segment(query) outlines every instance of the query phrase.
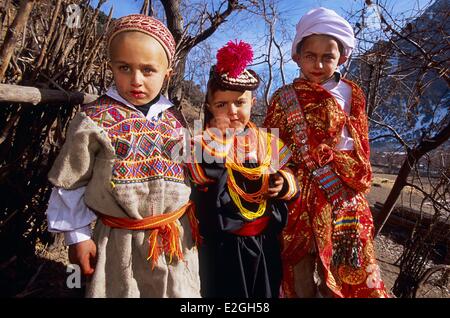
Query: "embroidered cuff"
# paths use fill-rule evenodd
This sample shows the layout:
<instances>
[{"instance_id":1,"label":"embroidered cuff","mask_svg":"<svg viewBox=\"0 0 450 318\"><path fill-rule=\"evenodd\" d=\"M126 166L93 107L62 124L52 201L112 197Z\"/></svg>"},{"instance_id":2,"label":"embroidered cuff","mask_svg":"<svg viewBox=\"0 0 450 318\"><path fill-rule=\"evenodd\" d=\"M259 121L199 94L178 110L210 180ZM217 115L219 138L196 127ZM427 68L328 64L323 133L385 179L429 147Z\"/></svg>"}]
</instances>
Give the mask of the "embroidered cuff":
<instances>
[{"instance_id":1,"label":"embroidered cuff","mask_svg":"<svg viewBox=\"0 0 450 318\"><path fill-rule=\"evenodd\" d=\"M279 199L284 200L291 200L298 192L299 191L295 177L290 173L282 170L277 171L279 172L284 179L284 184L279 196Z\"/></svg>"}]
</instances>

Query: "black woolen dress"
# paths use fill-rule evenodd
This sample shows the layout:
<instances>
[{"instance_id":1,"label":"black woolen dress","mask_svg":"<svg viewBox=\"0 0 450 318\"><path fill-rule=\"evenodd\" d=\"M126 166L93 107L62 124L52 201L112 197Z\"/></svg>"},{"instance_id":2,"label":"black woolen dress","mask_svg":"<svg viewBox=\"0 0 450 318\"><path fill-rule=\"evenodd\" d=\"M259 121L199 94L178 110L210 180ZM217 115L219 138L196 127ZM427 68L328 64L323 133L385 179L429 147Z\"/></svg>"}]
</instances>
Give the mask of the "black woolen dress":
<instances>
[{"instance_id":1,"label":"black woolen dress","mask_svg":"<svg viewBox=\"0 0 450 318\"><path fill-rule=\"evenodd\" d=\"M206 186L194 186L192 193L192 199L196 203L200 234L204 238L199 250L202 297L278 298L282 274L281 256L279 235L286 224L288 211L285 201L273 199L269 200L265 211L262 217L266 216L270 218L267 226L261 234L253 236L240 236L233 233L250 220L244 218L230 196L227 184L228 172L223 163L202 163L201 165L207 177L217 182ZM261 180L249 180L234 170L233 174L239 187L248 193L257 192L261 187ZM258 205L254 203L249 203L240 198L243 206L252 211L257 211ZM254 168L256 163L244 163L245 167ZM287 187L286 181L280 194L285 192Z\"/></svg>"}]
</instances>

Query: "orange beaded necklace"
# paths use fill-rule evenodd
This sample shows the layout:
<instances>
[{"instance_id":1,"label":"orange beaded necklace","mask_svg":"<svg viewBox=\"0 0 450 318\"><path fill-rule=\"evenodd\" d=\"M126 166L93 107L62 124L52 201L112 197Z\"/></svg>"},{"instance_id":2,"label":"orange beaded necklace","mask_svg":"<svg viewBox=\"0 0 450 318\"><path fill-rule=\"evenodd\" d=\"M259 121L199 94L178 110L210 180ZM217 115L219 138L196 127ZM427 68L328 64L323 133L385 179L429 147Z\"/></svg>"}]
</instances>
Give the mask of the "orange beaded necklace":
<instances>
[{"instance_id":1,"label":"orange beaded necklace","mask_svg":"<svg viewBox=\"0 0 450 318\"><path fill-rule=\"evenodd\" d=\"M207 130L206 133L210 135L211 139L218 143L224 151L216 151L210 147L202 139L202 144L207 152L214 156L218 157L225 158L225 165L228 173L227 184L230 195L233 201L239 209L243 217L249 220L253 220L263 215L266 209L267 201L264 197L269 187L269 167L271 163L272 154L271 141L270 135L263 133L252 123L248 123L248 138L234 135L233 138L226 139L222 141ZM261 187L258 191L251 193L245 192L237 183L233 172L237 172L249 180L257 180L261 179ZM259 165L253 168L245 167L242 159L251 152L249 151L256 148L257 157L265 153L263 160L258 160ZM254 212L249 210L243 206L241 199L247 202L258 204L258 209ZM234 145L228 145L231 141ZM257 145L252 144L257 141ZM244 154L244 156L239 156L239 154Z\"/></svg>"}]
</instances>

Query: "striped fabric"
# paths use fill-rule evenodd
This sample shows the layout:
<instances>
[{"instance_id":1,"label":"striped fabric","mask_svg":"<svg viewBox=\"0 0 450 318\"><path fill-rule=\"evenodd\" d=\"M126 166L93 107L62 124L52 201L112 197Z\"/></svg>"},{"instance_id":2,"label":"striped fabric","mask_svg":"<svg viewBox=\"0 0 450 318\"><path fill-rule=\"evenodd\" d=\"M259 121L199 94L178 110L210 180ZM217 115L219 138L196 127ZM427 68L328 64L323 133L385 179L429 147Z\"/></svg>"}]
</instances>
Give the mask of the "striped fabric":
<instances>
[{"instance_id":1,"label":"striped fabric","mask_svg":"<svg viewBox=\"0 0 450 318\"><path fill-rule=\"evenodd\" d=\"M317 184L322 189L329 200L336 207L345 204L348 206L348 202L343 203L347 197L347 192L344 187L342 182L336 173L334 172L329 164L322 167L318 166L311 156L308 141L306 121L300 107L299 108L296 92L292 85L287 85L280 95L288 113L287 117L291 118L291 122L295 123L294 130L295 131L294 138L295 142L299 145L300 154L306 167L308 168Z\"/></svg>"}]
</instances>

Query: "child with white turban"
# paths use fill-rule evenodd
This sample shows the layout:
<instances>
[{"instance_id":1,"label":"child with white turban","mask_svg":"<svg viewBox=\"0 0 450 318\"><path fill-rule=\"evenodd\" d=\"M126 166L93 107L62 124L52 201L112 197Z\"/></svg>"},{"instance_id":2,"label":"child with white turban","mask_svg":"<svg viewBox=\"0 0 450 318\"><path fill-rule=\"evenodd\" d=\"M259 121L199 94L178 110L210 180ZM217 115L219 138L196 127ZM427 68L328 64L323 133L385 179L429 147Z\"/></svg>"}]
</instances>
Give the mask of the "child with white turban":
<instances>
[{"instance_id":1,"label":"child with white turban","mask_svg":"<svg viewBox=\"0 0 450 318\"><path fill-rule=\"evenodd\" d=\"M388 297L375 258L373 243L373 221L367 200L364 196L370 188L372 174L369 158L368 124L363 91L354 83L340 76L338 67L347 61L355 45L355 39L351 25L334 11L324 8L318 8L308 12L298 23L291 56L301 69L301 77L277 90L272 98L265 122L265 127L278 128L282 140L289 145L293 155L291 162L299 184L301 194L297 200L290 205L288 224L283 233L283 292L286 297ZM320 280L316 283L313 276L316 269Z\"/></svg>"}]
</instances>

